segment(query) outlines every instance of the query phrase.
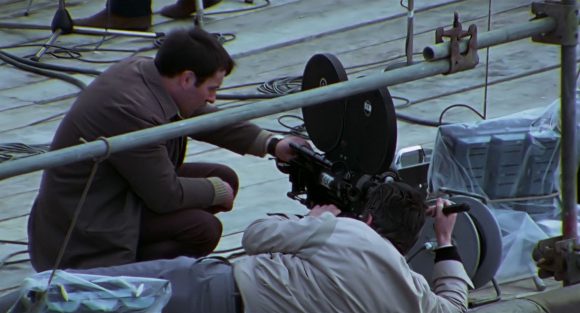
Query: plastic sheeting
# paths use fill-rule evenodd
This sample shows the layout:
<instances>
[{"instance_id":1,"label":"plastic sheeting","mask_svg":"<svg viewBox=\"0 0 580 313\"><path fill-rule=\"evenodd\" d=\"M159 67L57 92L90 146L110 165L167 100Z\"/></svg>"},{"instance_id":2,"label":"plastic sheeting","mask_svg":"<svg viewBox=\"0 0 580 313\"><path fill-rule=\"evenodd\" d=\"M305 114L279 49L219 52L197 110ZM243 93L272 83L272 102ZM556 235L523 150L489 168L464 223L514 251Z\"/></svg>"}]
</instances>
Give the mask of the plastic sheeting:
<instances>
[{"instance_id":1,"label":"plastic sheeting","mask_svg":"<svg viewBox=\"0 0 580 313\"><path fill-rule=\"evenodd\" d=\"M558 188L559 184L560 137L559 120L559 100L556 100L544 112L528 111L507 117L473 123L464 123L441 126L438 132L429 169L429 188L432 193L440 192L472 196L485 203L497 220L502 233L502 262L495 277L498 282L512 280L535 275L537 269L531 255L533 249L539 240L561 234L561 225Z\"/></svg>"},{"instance_id":2,"label":"plastic sheeting","mask_svg":"<svg viewBox=\"0 0 580 313\"><path fill-rule=\"evenodd\" d=\"M55 274L49 287L48 282L51 272L47 271L36 274L24 280L20 289L20 298L8 313L23 313L74 312L78 313L101 312L110 312L129 313L133 312L152 313L160 312L167 303L171 295L171 286L168 280L159 279L132 277L115 277L80 274L73 274L58 270Z\"/></svg>"}]
</instances>

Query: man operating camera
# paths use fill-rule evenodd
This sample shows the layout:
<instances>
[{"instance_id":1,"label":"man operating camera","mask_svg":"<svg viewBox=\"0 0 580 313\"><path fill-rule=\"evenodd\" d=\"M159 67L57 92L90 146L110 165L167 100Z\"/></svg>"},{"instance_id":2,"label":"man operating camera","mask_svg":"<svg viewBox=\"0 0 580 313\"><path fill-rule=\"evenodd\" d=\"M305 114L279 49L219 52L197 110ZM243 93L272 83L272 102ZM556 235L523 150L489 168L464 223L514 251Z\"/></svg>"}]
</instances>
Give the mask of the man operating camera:
<instances>
[{"instance_id":1,"label":"man operating camera","mask_svg":"<svg viewBox=\"0 0 580 313\"><path fill-rule=\"evenodd\" d=\"M184 257L168 260L158 260L113 267L76 271L89 274L141 276L163 278L172 281L173 295L163 312L293 312L466 312L468 289L472 284L466 273L456 249L452 244L451 236L457 214L444 215L441 210L451 202L439 198L435 206L427 207L421 194L415 189L401 182L383 183L370 191L362 211L362 219L337 217L341 210L333 205L321 205L313 207L307 216L301 217L277 215L255 221L245 231L242 242L247 255L231 264L222 259L210 258L197 259ZM414 245L427 215L434 217L434 227L439 248L435 250L435 262L433 272L433 291L423 276L411 270L403 255Z\"/></svg>"}]
</instances>

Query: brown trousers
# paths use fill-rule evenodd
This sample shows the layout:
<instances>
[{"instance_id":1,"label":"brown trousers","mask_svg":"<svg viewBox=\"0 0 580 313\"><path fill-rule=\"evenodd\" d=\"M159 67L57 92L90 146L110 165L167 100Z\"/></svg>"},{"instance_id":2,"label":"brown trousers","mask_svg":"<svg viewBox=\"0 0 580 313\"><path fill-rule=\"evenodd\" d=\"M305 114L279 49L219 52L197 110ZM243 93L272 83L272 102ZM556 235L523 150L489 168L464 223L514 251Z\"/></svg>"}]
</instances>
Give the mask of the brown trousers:
<instances>
[{"instance_id":1,"label":"brown trousers","mask_svg":"<svg viewBox=\"0 0 580 313\"><path fill-rule=\"evenodd\" d=\"M206 209L195 208L179 210L171 213L161 214L150 211L144 211L142 215L141 231L138 252L138 261L143 261L159 259L169 259L181 256L186 256L198 258L210 254L216 247L221 237L223 228L219 219L214 214L225 210L219 207L211 207ZM232 169L224 165L208 163L184 163L178 171L178 175L184 177L219 177L230 185L234 191L234 196L238 191L239 181L237 175Z\"/></svg>"}]
</instances>

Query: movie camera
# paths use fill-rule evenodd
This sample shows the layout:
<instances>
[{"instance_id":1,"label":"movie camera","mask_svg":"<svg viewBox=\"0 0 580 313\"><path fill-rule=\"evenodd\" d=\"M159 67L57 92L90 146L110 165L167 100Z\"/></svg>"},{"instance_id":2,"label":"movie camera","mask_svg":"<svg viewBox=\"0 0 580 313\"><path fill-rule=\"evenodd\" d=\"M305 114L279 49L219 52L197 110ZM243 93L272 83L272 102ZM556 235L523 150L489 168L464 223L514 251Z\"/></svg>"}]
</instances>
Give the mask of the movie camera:
<instances>
[{"instance_id":1,"label":"movie camera","mask_svg":"<svg viewBox=\"0 0 580 313\"><path fill-rule=\"evenodd\" d=\"M298 157L287 163L277 163L278 168L283 172L288 174L292 187L288 196L299 201L309 208L317 204L336 204L345 214L357 216L367 194L373 187L386 181L398 179L396 172L389 169L395 154L397 135L396 117L393 102L386 87L344 99L329 101L302 109L305 126L310 139L318 151L292 144ZM347 80L347 75L339 60L333 54L316 54L308 62L303 74L302 91Z\"/></svg>"},{"instance_id":2,"label":"movie camera","mask_svg":"<svg viewBox=\"0 0 580 313\"><path fill-rule=\"evenodd\" d=\"M382 184L392 181L401 181L415 187L424 194L426 201L430 200L427 193L429 160L420 154L416 161L402 166L400 160L405 149L397 150L397 119L392 99L387 87L302 108L302 113L307 134L314 145L313 149L290 144L298 156L286 163L277 161L278 169L289 176L292 189L287 195L310 208L318 204L334 204L342 210L344 216L359 218L369 191ZM454 244L457 246L467 272L477 289L491 280L499 267L502 251L501 236L497 222L485 205L477 199L462 195L450 195L450 200L458 205L449 209L453 212L459 212L453 235ZM303 74L302 91L348 80L347 75L340 61L333 54L315 54L307 63ZM427 247L434 243L433 220L428 218L417 243L408 253L412 256L408 261L412 268L430 280L434 257ZM415 153L424 151L415 149Z\"/></svg>"}]
</instances>

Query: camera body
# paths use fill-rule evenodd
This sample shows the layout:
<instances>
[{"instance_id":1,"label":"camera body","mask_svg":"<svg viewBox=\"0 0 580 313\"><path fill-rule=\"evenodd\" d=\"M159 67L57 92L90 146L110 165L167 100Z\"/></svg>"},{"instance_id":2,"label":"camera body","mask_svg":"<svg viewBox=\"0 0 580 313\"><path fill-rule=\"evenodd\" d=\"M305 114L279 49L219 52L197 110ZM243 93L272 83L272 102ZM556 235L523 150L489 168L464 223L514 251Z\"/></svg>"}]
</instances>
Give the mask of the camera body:
<instances>
[{"instance_id":1,"label":"camera body","mask_svg":"<svg viewBox=\"0 0 580 313\"><path fill-rule=\"evenodd\" d=\"M287 163L278 161L277 166L280 171L287 174L292 185L287 196L298 201L310 209L316 205L333 204L340 208L343 216L359 217L366 201L369 191L381 184L396 179L395 173L387 172L381 175L372 175L350 170L344 163L331 161L323 155L312 150L308 147L301 146L291 143L291 147L295 150L296 157Z\"/></svg>"}]
</instances>

